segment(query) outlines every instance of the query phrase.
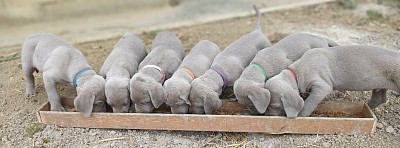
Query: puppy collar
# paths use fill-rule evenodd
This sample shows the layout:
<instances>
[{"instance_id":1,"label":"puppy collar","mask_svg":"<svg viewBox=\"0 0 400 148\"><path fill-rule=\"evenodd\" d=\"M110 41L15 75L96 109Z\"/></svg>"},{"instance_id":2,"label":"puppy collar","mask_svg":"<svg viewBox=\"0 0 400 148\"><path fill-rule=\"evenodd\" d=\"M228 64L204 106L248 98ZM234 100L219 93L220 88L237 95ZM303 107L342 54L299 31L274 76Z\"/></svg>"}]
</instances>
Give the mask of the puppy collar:
<instances>
[{"instance_id":1,"label":"puppy collar","mask_svg":"<svg viewBox=\"0 0 400 148\"><path fill-rule=\"evenodd\" d=\"M291 68L287 68L287 69L295 80L296 80L297 85L298 83L297 76L296 75L292 69Z\"/></svg>"},{"instance_id":2,"label":"puppy collar","mask_svg":"<svg viewBox=\"0 0 400 148\"><path fill-rule=\"evenodd\" d=\"M227 78L225 74L219 69L215 67L211 67L211 71L212 70L216 72L220 75L223 80L223 91L226 87L227 83Z\"/></svg>"},{"instance_id":3,"label":"puppy collar","mask_svg":"<svg viewBox=\"0 0 400 148\"><path fill-rule=\"evenodd\" d=\"M154 68L158 70L161 74L161 78L159 82L162 83L164 82L165 78L165 74L163 70L159 67L155 65L147 65L145 66L141 69L150 68Z\"/></svg>"},{"instance_id":4,"label":"puppy collar","mask_svg":"<svg viewBox=\"0 0 400 148\"><path fill-rule=\"evenodd\" d=\"M252 66L258 70L263 76L264 77L264 81L267 81L268 79L266 73L262 67L260 65L256 64L251 64L251 66Z\"/></svg>"},{"instance_id":5,"label":"puppy collar","mask_svg":"<svg viewBox=\"0 0 400 148\"><path fill-rule=\"evenodd\" d=\"M85 68L83 69L77 73L73 79L73 85L75 89L77 86L77 80L85 73L90 70L92 69L90 68Z\"/></svg>"},{"instance_id":6,"label":"puppy collar","mask_svg":"<svg viewBox=\"0 0 400 148\"><path fill-rule=\"evenodd\" d=\"M191 80L195 79L195 76L194 75L188 68L184 67L184 68L181 69L190 75L189 76L193 79Z\"/></svg>"}]
</instances>

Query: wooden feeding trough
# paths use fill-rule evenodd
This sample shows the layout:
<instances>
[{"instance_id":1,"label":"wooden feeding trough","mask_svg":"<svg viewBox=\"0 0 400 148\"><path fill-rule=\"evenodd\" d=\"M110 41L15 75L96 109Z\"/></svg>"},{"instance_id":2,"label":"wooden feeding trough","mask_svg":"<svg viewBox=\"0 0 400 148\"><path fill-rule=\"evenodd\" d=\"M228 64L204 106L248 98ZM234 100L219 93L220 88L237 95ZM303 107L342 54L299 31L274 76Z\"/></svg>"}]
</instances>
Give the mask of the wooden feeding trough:
<instances>
[{"instance_id":1,"label":"wooden feeding trough","mask_svg":"<svg viewBox=\"0 0 400 148\"><path fill-rule=\"evenodd\" d=\"M299 117L295 119L289 119L285 117L273 116L256 116L248 115L248 111L242 106L236 102L230 102L224 101L221 109L214 113L226 115L208 115L186 114L154 113L112 113L108 112L104 113L93 113L90 117L86 117L78 112L60 112L50 111L50 105L47 101L37 112L37 116L40 123L65 127L99 128L118 129L135 129L158 130L202 131L231 132L259 132L273 134L295 133L300 134L370 134L375 131L376 117L367 105L359 102L351 103L324 102L319 105L312 117ZM73 107L73 98L62 98L63 105L67 107ZM325 117L314 117L323 115Z\"/></svg>"}]
</instances>

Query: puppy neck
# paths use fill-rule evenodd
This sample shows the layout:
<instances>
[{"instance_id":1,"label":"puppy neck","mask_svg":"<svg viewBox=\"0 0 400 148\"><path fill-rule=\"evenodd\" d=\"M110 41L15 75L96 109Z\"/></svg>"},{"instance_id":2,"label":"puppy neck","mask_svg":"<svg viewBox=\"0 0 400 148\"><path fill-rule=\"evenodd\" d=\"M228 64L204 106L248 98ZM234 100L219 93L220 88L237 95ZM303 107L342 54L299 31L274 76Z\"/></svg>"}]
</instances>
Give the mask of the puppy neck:
<instances>
[{"instance_id":1,"label":"puppy neck","mask_svg":"<svg viewBox=\"0 0 400 148\"><path fill-rule=\"evenodd\" d=\"M204 81L208 82L208 85L209 83L213 91L217 92L220 95L222 93L224 84L223 78L221 77L219 73L218 73L213 70L207 70L205 74L202 76L201 76Z\"/></svg>"},{"instance_id":2,"label":"puppy neck","mask_svg":"<svg viewBox=\"0 0 400 148\"><path fill-rule=\"evenodd\" d=\"M246 68L245 69L242 74L243 78L247 80L262 84L266 83L264 82L269 78L265 76L267 75L262 73L263 71L265 72L262 67L261 66L259 67L254 66L256 65L251 64ZM258 69L261 68L262 68L262 69Z\"/></svg>"},{"instance_id":3,"label":"puppy neck","mask_svg":"<svg viewBox=\"0 0 400 148\"><path fill-rule=\"evenodd\" d=\"M106 80L108 80L110 78L126 78L130 79L130 75L128 71L127 70L122 68L118 66L114 66L110 68L106 74Z\"/></svg>"},{"instance_id":4,"label":"puppy neck","mask_svg":"<svg viewBox=\"0 0 400 148\"><path fill-rule=\"evenodd\" d=\"M152 80L153 78L156 82L163 83L164 81L164 73L161 71L155 68L149 67L145 67L141 69L140 68L139 73L140 73L151 78Z\"/></svg>"},{"instance_id":5,"label":"puppy neck","mask_svg":"<svg viewBox=\"0 0 400 148\"><path fill-rule=\"evenodd\" d=\"M77 83L76 89L80 88L81 87L94 76L96 75L95 71L94 70L90 70L88 71L83 74L76 80L76 85Z\"/></svg>"},{"instance_id":6,"label":"puppy neck","mask_svg":"<svg viewBox=\"0 0 400 148\"><path fill-rule=\"evenodd\" d=\"M186 81L190 83L191 82L195 79L193 74L188 73L188 71L182 68L180 69L176 72L178 74L176 75L182 78Z\"/></svg>"},{"instance_id":7,"label":"puppy neck","mask_svg":"<svg viewBox=\"0 0 400 148\"><path fill-rule=\"evenodd\" d=\"M297 79L296 72L294 69L290 69L293 71L294 75L289 71L291 70L286 69L282 71L283 77L284 80L288 82L288 85L289 83L291 87L296 90L299 90L298 83Z\"/></svg>"}]
</instances>

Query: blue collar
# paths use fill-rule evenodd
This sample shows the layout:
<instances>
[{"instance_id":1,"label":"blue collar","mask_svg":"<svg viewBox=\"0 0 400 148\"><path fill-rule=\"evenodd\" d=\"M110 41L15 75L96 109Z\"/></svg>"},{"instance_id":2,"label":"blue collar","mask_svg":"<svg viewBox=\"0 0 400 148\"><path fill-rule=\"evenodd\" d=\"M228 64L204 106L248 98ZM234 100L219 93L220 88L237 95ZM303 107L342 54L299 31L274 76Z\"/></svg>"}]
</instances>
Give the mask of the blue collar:
<instances>
[{"instance_id":1,"label":"blue collar","mask_svg":"<svg viewBox=\"0 0 400 148\"><path fill-rule=\"evenodd\" d=\"M92 69L90 68L86 68L82 70L77 73L73 79L73 85L76 89L77 85L77 80L86 72Z\"/></svg>"}]
</instances>

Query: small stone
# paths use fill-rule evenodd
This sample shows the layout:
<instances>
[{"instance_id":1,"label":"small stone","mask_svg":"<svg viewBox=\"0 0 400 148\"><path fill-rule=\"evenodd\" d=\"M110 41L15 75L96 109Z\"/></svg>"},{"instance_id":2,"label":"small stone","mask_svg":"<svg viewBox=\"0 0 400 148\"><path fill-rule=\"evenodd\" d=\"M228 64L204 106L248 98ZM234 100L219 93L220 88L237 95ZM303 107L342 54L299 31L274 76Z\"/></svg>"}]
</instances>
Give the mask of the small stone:
<instances>
[{"instance_id":1,"label":"small stone","mask_svg":"<svg viewBox=\"0 0 400 148\"><path fill-rule=\"evenodd\" d=\"M395 132L394 131L394 128L392 126L388 126L386 129L386 132L391 133Z\"/></svg>"},{"instance_id":2,"label":"small stone","mask_svg":"<svg viewBox=\"0 0 400 148\"><path fill-rule=\"evenodd\" d=\"M4 106L8 103L4 100L3 100L0 105L0 106Z\"/></svg>"},{"instance_id":3,"label":"small stone","mask_svg":"<svg viewBox=\"0 0 400 148\"><path fill-rule=\"evenodd\" d=\"M381 123L384 125L382 126L386 126L388 124L386 122L382 121Z\"/></svg>"},{"instance_id":4,"label":"small stone","mask_svg":"<svg viewBox=\"0 0 400 148\"><path fill-rule=\"evenodd\" d=\"M94 132L89 132L90 137L91 136L94 136L98 133Z\"/></svg>"},{"instance_id":5,"label":"small stone","mask_svg":"<svg viewBox=\"0 0 400 148\"><path fill-rule=\"evenodd\" d=\"M3 138L2 136L2 141L4 142L8 141L8 139L5 135Z\"/></svg>"},{"instance_id":6,"label":"small stone","mask_svg":"<svg viewBox=\"0 0 400 148\"><path fill-rule=\"evenodd\" d=\"M113 135L117 133L114 131L109 131L111 132L109 133Z\"/></svg>"},{"instance_id":7,"label":"small stone","mask_svg":"<svg viewBox=\"0 0 400 148\"><path fill-rule=\"evenodd\" d=\"M324 142L322 143L323 147L330 147L330 144L328 142Z\"/></svg>"},{"instance_id":8,"label":"small stone","mask_svg":"<svg viewBox=\"0 0 400 148\"><path fill-rule=\"evenodd\" d=\"M382 129L384 126L382 123L378 122L377 121L376 127L380 129Z\"/></svg>"}]
</instances>

